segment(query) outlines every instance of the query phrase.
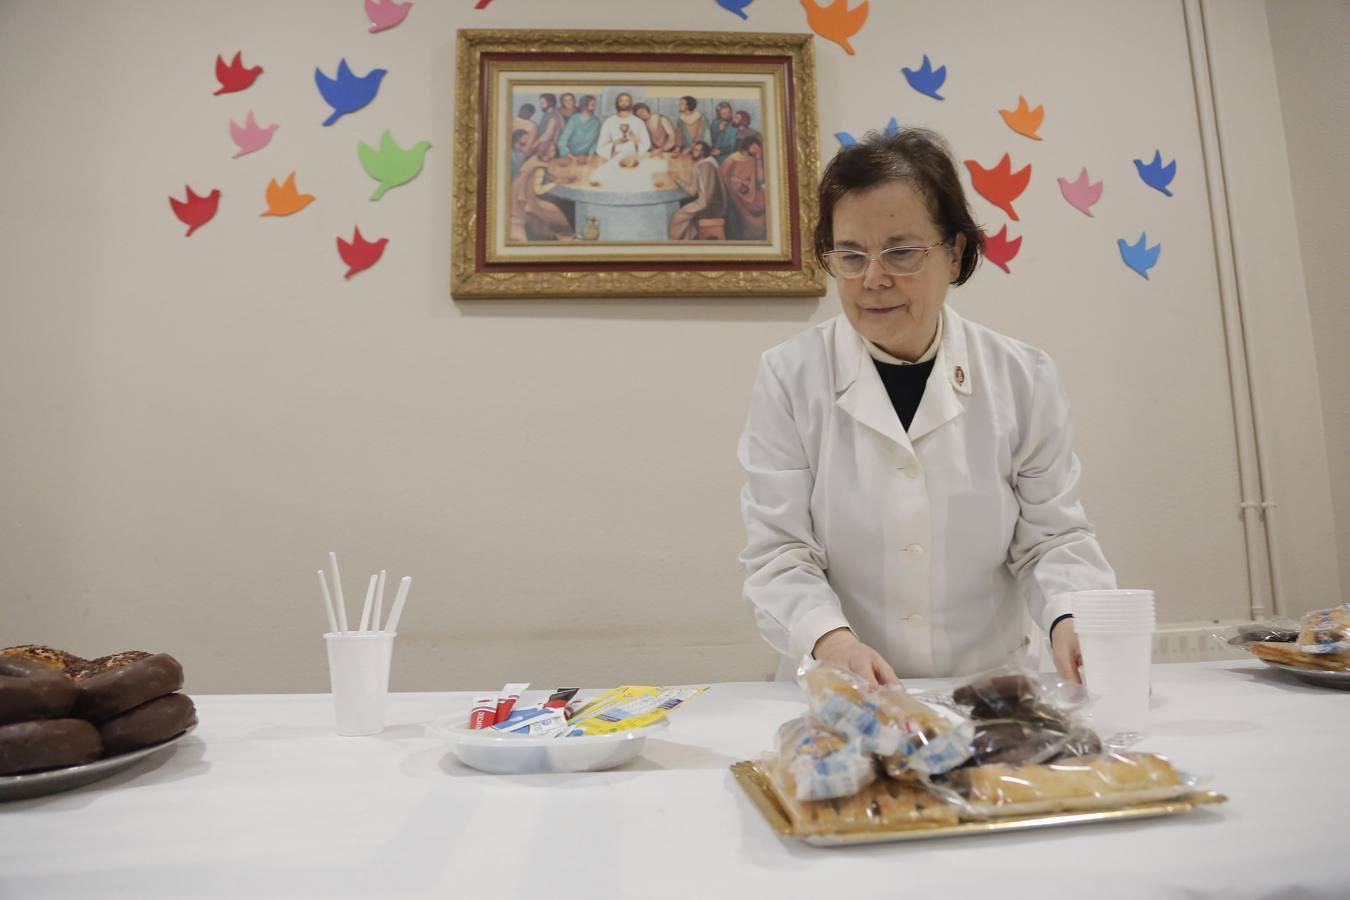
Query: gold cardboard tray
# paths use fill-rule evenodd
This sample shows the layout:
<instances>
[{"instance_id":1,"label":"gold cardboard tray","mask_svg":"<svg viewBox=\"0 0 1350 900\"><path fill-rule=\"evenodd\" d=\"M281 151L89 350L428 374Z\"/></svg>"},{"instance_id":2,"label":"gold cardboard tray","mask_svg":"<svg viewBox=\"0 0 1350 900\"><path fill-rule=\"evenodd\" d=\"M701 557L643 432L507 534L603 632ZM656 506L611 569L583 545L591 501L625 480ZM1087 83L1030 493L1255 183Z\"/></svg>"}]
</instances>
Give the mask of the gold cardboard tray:
<instances>
[{"instance_id":1,"label":"gold cardboard tray","mask_svg":"<svg viewBox=\"0 0 1350 900\"><path fill-rule=\"evenodd\" d=\"M969 835L1168 816L1189 812L1201 806L1227 802L1226 795L1207 791L1194 791L1172 799L1141 803L1113 809L1048 813L951 824L931 824L921 823L885 828L857 826L828 833L803 832L795 828L781 804L767 773L760 764L753 761L740 761L730 767L737 781L774 830L781 836L799 839L816 846L833 846L908 841L941 837Z\"/></svg>"}]
</instances>

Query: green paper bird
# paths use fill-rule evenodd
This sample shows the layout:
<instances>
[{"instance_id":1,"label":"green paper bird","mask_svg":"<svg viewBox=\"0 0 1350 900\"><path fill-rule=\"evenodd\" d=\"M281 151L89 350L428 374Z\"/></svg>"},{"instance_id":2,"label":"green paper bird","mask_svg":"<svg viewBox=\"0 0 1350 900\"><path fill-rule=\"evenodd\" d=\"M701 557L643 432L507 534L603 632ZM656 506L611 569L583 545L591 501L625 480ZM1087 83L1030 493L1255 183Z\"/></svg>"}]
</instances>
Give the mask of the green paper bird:
<instances>
[{"instance_id":1,"label":"green paper bird","mask_svg":"<svg viewBox=\"0 0 1350 900\"><path fill-rule=\"evenodd\" d=\"M358 154L365 171L380 184L371 197L371 201L378 201L389 189L405 184L417 176L422 169L426 152L430 146L429 141L422 141L408 149L398 147L389 130L384 130L378 151L358 139Z\"/></svg>"}]
</instances>

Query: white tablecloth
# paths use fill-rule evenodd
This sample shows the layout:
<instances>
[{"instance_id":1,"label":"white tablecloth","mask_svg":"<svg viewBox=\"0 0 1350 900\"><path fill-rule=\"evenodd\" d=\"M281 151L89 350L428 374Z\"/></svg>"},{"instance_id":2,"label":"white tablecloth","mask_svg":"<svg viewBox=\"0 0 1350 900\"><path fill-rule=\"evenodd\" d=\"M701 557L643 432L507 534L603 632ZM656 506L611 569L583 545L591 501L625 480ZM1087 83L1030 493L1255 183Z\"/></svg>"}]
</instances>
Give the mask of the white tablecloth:
<instances>
[{"instance_id":1,"label":"white tablecloth","mask_svg":"<svg viewBox=\"0 0 1350 900\"><path fill-rule=\"evenodd\" d=\"M1305 685L1252 661L1156 666L1151 734L1141 747L1169 755L1180 768L1212 777L1208 787L1228 794L1230 803L1179 818L866 847L818 849L777 838L734 783L727 766L768 749L776 727L803 707L793 684L719 684L677 712L667 733L624 769L606 773L502 778L465 769L423 733L423 723L468 699L467 694L404 694L391 697L387 731L370 739L334 736L325 695L198 696L201 726L175 748L107 781L66 794L0 805L0 898L341 898L408 897L861 898L1262 897L1350 897L1350 782L1344 765L1350 741L1350 694Z\"/></svg>"}]
</instances>

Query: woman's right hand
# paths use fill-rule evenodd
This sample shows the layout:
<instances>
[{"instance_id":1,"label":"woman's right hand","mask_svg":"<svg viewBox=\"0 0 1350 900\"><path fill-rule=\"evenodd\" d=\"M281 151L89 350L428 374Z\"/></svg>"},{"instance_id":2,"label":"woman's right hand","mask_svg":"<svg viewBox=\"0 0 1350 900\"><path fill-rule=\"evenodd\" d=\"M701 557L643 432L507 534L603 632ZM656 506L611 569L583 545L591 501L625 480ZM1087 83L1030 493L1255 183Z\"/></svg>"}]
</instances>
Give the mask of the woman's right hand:
<instances>
[{"instance_id":1,"label":"woman's right hand","mask_svg":"<svg viewBox=\"0 0 1350 900\"><path fill-rule=\"evenodd\" d=\"M892 667L878 652L861 642L849 628L838 628L824 635L816 643L811 655L817 660L834 664L855 674L871 688L899 682Z\"/></svg>"}]
</instances>

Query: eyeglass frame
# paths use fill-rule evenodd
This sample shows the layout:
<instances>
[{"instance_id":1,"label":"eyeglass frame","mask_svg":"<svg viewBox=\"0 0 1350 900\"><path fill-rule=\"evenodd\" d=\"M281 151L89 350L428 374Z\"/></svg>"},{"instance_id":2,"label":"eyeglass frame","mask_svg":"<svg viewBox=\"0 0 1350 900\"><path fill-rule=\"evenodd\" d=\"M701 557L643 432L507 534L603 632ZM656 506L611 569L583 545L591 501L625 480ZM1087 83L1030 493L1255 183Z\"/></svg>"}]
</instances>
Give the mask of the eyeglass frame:
<instances>
[{"instance_id":1,"label":"eyeglass frame","mask_svg":"<svg viewBox=\"0 0 1350 900\"><path fill-rule=\"evenodd\" d=\"M869 254L862 250L844 249L834 249L824 252L826 272L834 278L852 280L865 277L872 261L876 261L883 272L892 277L909 277L918 274L926 264L927 260L932 249L949 244L947 240L941 240L927 247L919 246L901 245L885 248L876 254ZM912 272L900 273L895 273L888 270L882 261L884 254L895 250L923 250L924 257L920 264ZM836 274L830 264L829 259L834 254L856 254L866 257L866 262L863 269L858 275L850 276L843 276Z\"/></svg>"}]
</instances>

